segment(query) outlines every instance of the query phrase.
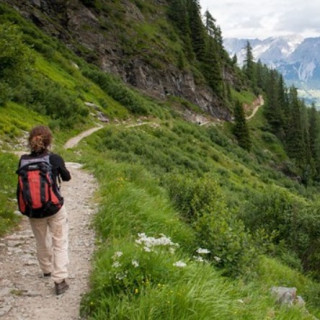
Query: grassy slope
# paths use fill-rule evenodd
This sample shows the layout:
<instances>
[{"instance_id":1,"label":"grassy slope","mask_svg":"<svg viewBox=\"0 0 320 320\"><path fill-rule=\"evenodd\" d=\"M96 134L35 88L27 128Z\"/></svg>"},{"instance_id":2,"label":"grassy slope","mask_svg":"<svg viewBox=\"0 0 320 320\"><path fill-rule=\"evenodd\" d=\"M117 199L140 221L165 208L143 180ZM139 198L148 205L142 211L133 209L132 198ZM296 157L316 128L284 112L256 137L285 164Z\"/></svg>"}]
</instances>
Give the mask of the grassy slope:
<instances>
[{"instance_id":1,"label":"grassy slope","mask_svg":"<svg viewBox=\"0 0 320 320\"><path fill-rule=\"evenodd\" d=\"M147 125L133 128L112 125L82 142L80 150L64 152L61 147L67 138L92 125L95 121L90 117L81 125L73 129L55 129L56 149L62 152L66 159L84 162L93 171L100 183L100 189L96 199L101 205L95 221L98 251L95 257L91 292L84 298L82 310L94 319L105 319L107 313L111 319L312 319L312 316L297 307L289 308L277 306L269 293L271 285L296 286L299 292L307 301L307 307L315 316L320 316L318 298L320 289L318 284L276 260L263 256L251 274L237 280L221 276L221 271L208 263L199 262L194 259L198 245L194 229L188 224L170 198L166 183L171 175L190 175L191 179L208 174L215 180L228 208L236 208L243 202L248 202L253 194L276 188L287 191L292 196L308 203L308 194L298 185L271 168L272 163L285 158L280 145L273 136L267 136L261 129L264 120L261 112L249 123L255 140L253 153L249 154L238 148L231 135L229 125L205 128L186 123L167 112L164 120L155 120L159 125ZM58 53L46 55L34 51L36 72L75 93L81 102L89 101L95 103L111 118L125 118L130 115L126 107L112 98L114 92L106 92L80 72L83 65L74 56ZM3 148L9 151L26 130L39 123L49 124L52 119L29 109L24 105L11 102L0 107L0 134ZM5 182L0 192L0 234L6 232L16 223L17 217L12 213L15 208L15 178L13 174L18 159L12 155L0 151L0 180ZM162 233L180 245L173 254L166 246L147 253L142 246L137 246L135 242L140 232L144 232L149 236L160 237ZM150 114L160 114L157 102L150 102ZM140 32L154 33L153 28L142 26ZM178 261L186 262L186 267L173 266ZM73 60L80 64L80 70L74 67ZM148 104L148 100L139 96L140 101ZM120 258L114 253L118 251L124 252ZM246 92L243 96L244 101L250 100Z\"/></svg>"},{"instance_id":2,"label":"grassy slope","mask_svg":"<svg viewBox=\"0 0 320 320\"><path fill-rule=\"evenodd\" d=\"M167 319L313 319L303 309L278 307L270 295L270 287L275 286L295 286L308 302L308 309L318 315L316 293L320 287L299 273L267 257L262 257L250 281L232 280L219 276L219 272L205 263L194 261L197 245L193 230L181 218L169 199L166 191L158 184L165 173L161 168L170 166L170 162L179 160L169 156L161 163L162 153L172 149L167 144L166 135L174 136L173 130L162 124L160 128L153 128L147 125L135 128L110 127L89 138L89 145L84 142L81 151L82 155L77 161L84 161L90 169L94 171L100 183L99 197L101 204L95 223L98 233L99 250L96 255L92 277L92 291L84 299L83 312L89 314L92 319L104 319L107 312L109 319L159 319L161 315ZM219 160L208 164L214 172L214 176L222 182L227 172L237 185L233 190L235 201L247 191L251 184L268 189L268 183L263 182L257 177L249 178L252 171L251 163L247 162L247 166L237 160L234 151L227 151L213 144L207 145L207 149L215 149L220 156ZM135 245L135 241L141 231L150 236L159 237L163 233L181 246L173 255L167 248L157 249L150 253L144 251L143 247ZM185 152L185 142L178 143L174 142L182 155L189 158L196 152L189 143L186 147L192 148ZM200 135L202 131L210 130L173 121L172 126L185 126ZM157 152L141 153L142 144L138 144L135 139L139 136L147 148L157 147ZM172 265L178 261L183 261L188 266L180 269ZM105 148L105 140L115 141L111 148ZM162 147L155 141L150 140L155 136L164 143ZM116 258L118 250L124 253L121 257ZM132 261L138 261L139 267L133 266ZM222 186L228 196L228 186ZM233 171L237 172L242 169L242 174L236 175ZM181 170L178 164L174 170ZM127 145L121 147L121 141ZM119 133L121 140L116 139ZM239 152L238 147L232 146Z\"/></svg>"}]
</instances>

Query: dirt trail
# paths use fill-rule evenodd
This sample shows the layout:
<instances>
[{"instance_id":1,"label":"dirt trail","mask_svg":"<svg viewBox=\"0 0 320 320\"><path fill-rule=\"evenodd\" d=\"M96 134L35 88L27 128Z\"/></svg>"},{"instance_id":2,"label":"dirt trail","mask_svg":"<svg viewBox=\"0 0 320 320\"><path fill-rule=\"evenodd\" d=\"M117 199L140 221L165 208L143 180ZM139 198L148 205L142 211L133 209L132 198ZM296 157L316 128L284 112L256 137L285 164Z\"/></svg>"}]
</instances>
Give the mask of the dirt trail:
<instances>
[{"instance_id":1,"label":"dirt trail","mask_svg":"<svg viewBox=\"0 0 320 320\"><path fill-rule=\"evenodd\" d=\"M104 127L102 125L98 125L98 126L87 130L74 137L67 141L65 145L64 146L65 149L73 148L74 147L84 138L90 135L96 131L97 131Z\"/></svg>"},{"instance_id":2,"label":"dirt trail","mask_svg":"<svg viewBox=\"0 0 320 320\"><path fill-rule=\"evenodd\" d=\"M256 113L259 109L261 107L264 105L264 100L262 96L260 95L258 99L256 101L257 104L253 110L251 114L251 115L246 117L246 120L249 120L254 117Z\"/></svg>"},{"instance_id":3,"label":"dirt trail","mask_svg":"<svg viewBox=\"0 0 320 320\"><path fill-rule=\"evenodd\" d=\"M92 201L92 197L97 185L92 175L82 170L80 164L67 162L66 166L70 170L72 177L71 181L62 184L62 193L65 199L65 204L69 218L69 257L70 261L69 270L69 279L70 289L64 294L58 297L54 294L53 280L41 278L41 274L36 257L35 242L27 217L23 218L18 230L10 235L0 239L0 320L72 320L79 319L79 308L82 295L88 290L88 277L90 270L90 261L94 248L94 233L90 226L92 216L96 209L95 205ZM65 147L74 147L84 137L99 129L99 127L85 132L68 142Z\"/></svg>"}]
</instances>

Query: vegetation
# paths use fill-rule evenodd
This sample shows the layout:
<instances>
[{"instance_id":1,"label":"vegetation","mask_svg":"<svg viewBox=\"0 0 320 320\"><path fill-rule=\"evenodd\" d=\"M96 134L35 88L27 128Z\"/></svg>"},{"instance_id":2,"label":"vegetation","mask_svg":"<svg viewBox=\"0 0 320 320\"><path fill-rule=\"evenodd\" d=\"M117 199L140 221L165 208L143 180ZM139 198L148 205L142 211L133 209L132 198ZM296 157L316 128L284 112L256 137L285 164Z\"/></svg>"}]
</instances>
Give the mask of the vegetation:
<instances>
[{"instance_id":1,"label":"vegetation","mask_svg":"<svg viewBox=\"0 0 320 320\"><path fill-rule=\"evenodd\" d=\"M17 170L17 158L10 154L0 152L0 179L2 182L2 187L0 193L0 235L3 235L19 221L18 216L13 213L16 208L15 195L16 181L17 181L16 177L13 173Z\"/></svg>"},{"instance_id":2,"label":"vegetation","mask_svg":"<svg viewBox=\"0 0 320 320\"><path fill-rule=\"evenodd\" d=\"M203 24L198 0L175 0L160 8L156 18L148 20L157 11L150 1L136 0L131 3L147 19L128 24L121 1L82 0L83 5L111 19L99 21L102 29L121 33L121 47L127 58L141 53L141 60L156 68L164 68L164 62L175 64L180 70L189 69L198 74L197 81L209 86L217 100L234 113L234 123L213 123L203 126L186 122L175 110L175 106L198 112L197 107L180 97L169 97L166 102L159 102L127 86L119 79L82 60L56 40L46 35L7 6L0 4L0 63L0 86L9 90L1 91L0 116L0 179L4 182L0 194L0 235L5 234L17 223L15 193L17 157L3 150L11 151L29 129L36 123L48 124L54 131L56 149L62 152L66 159L81 162L94 173L99 182L99 211L93 221L97 234L90 291L84 296L81 308L82 316L91 319L310 319L319 316L320 268L318 180L319 176L319 114L314 107L309 109L299 100L295 88L286 88L280 75L253 61L252 52L248 43L246 65L241 71L223 50L221 31L210 13L206 12ZM68 137L93 124L100 112L110 119L108 126L91 136L74 151L64 151L61 147ZM270 293L271 286L294 286L306 302L306 306L281 306ZM257 94L263 94L266 104L253 119L246 123L242 103L250 104ZM145 123L132 127L118 121L141 117ZM224 80L222 76L226 71L232 81ZM86 51L87 62L90 54Z\"/></svg>"}]
</instances>

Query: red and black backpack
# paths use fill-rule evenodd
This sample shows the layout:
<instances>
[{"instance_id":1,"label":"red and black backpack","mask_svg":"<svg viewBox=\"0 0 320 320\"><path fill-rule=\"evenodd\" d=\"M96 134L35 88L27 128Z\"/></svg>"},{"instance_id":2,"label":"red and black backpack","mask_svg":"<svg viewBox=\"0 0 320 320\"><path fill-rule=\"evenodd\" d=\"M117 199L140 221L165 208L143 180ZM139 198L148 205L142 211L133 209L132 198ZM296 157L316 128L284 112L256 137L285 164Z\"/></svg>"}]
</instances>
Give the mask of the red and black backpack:
<instances>
[{"instance_id":1,"label":"red and black backpack","mask_svg":"<svg viewBox=\"0 0 320 320\"><path fill-rule=\"evenodd\" d=\"M59 211L63 204L63 199L60 193L57 185L54 180L54 177L52 173L52 167L49 160L50 155L39 156L41 157L27 158L21 157L19 169L17 170L18 178L18 188L17 197L19 209L21 213L31 218L42 218L50 216Z\"/></svg>"}]
</instances>

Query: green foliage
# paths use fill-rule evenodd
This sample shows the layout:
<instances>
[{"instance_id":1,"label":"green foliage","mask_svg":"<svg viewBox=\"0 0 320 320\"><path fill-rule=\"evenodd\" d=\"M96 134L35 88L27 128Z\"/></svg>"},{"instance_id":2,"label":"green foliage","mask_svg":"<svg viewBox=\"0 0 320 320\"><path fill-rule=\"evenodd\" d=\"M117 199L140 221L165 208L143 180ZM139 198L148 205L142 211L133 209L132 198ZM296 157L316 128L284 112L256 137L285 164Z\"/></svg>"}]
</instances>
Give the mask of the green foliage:
<instances>
[{"instance_id":1,"label":"green foliage","mask_svg":"<svg viewBox=\"0 0 320 320\"><path fill-rule=\"evenodd\" d=\"M251 147L251 143L249 131L246 121L243 108L240 102L237 102L234 109L234 113L235 123L233 128L233 132L237 139L240 146L245 149L249 151Z\"/></svg>"},{"instance_id":2,"label":"green foliage","mask_svg":"<svg viewBox=\"0 0 320 320\"><path fill-rule=\"evenodd\" d=\"M157 114L159 117L163 117L164 112L156 105L152 102L145 99L139 94L125 86L122 82L109 74L96 70L91 69L87 69L82 73L87 77L92 80L97 84L108 94L114 99L119 102L134 114L141 115Z\"/></svg>"},{"instance_id":3,"label":"green foliage","mask_svg":"<svg viewBox=\"0 0 320 320\"><path fill-rule=\"evenodd\" d=\"M21 84L26 73L31 66L31 56L29 48L23 43L21 34L18 28L11 24L5 23L0 25L0 105L3 105L7 101L11 99L13 93L13 89L17 87Z\"/></svg>"},{"instance_id":4,"label":"green foliage","mask_svg":"<svg viewBox=\"0 0 320 320\"><path fill-rule=\"evenodd\" d=\"M41 77L29 77L26 86L28 89L28 95L16 94L16 100L21 103L25 103L30 106L30 108L38 112L38 113L50 116L53 120L58 120L59 126L64 127L72 127L82 119L88 115L88 109L80 103L76 94L53 82Z\"/></svg>"},{"instance_id":5,"label":"green foliage","mask_svg":"<svg viewBox=\"0 0 320 320\"><path fill-rule=\"evenodd\" d=\"M185 176L177 174L168 174L168 182L165 186L171 198L178 194L175 204L176 210L180 212L194 210L193 229L178 218L178 213L171 208L165 190L159 187L158 175L151 174L152 166L143 167L127 163L127 159L122 159L117 156L117 161L111 161L113 151L102 152L101 147L104 136L112 134L112 130L94 134L83 151L85 161L90 169L94 170L100 183L100 192L99 197L101 205L95 223L99 248L95 256L94 268L91 279L91 291L83 297L81 314L89 319L102 319L106 317L118 319L159 319L159 317L169 319L234 319L263 319L272 314L282 319L307 319L311 317L298 308L279 307L269 293L270 288L275 285L292 285L316 303L316 298L310 297L312 282L307 282L304 278L290 272L278 263L268 271L269 262L255 264L259 251L255 251L252 245L252 239L235 213L226 206L223 192L211 176L200 178L193 183L191 174L185 181L186 186L183 191L179 190L183 183ZM244 273L251 278L251 283L222 278L213 266L221 267L225 274L238 275ZM155 243L160 239L170 237L171 241L180 245L158 246L148 246L145 242L135 241L147 237ZM197 131L188 126L178 126L180 134L192 133L196 135ZM210 250L210 254L194 256L200 247ZM91 148L90 144L100 148L98 152ZM162 137L164 132L157 132L158 136ZM258 272L260 279L255 278ZM187 195L182 194L187 190Z\"/></svg>"},{"instance_id":6,"label":"green foliage","mask_svg":"<svg viewBox=\"0 0 320 320\"><path fill-rule=\"evenodd\" d=\"M255 258L257 254L252 238L245 230L244 225L241 221L237 219L235 214L227 208L220 188L218 185L214 176L208 176L198 179L194 177L186 177L178 175L171 175L166 182L170 197L174 203L176 208L188 222L192 225L195 230L199 247L206 248L211 252L209 257L217 267L223 268L224 272L229 275L235 275L244 274L253 267Z\"/></svg>"},{"instance_id":7,"label":"green foliage","mask_svg":"<svg viewBox=\"0 0 320 320\"><path fill-rule=\"evenodd\" d=\"M17 184L17 177L14 172L17 170L18 162L17 157L10 154L0 153L0 179L1 183L0 196L0 236L3 236L4 234L9 232L12 227L16 224L18 220L18 216L13 213L17 208L16 201L15 189Z\"/></svg>"},{"instance_id":8,"label":"green foliage","mask_svg":"<svg viewBox=\"0 0 320 320\"><path fill-rule=\"evenodd\" d=\"M247 227L254 232L262 227L267 233L272 236L274 244L278 245L279 255L283 258L286 252L292 252L285 261L290 265L297 265L290 257L295 256L299 257L304 270L315 272L320 266L318 238L320 225L319 224L320 219L319 206L318 202L308 205L297 198L291 197L289 193L278 189L269 188L267 192L261 193L250 197L250 202L247 200L241 211L241 217Z\"/></svg>"},{"instance_id":9,"label":"green foliage","mask_svg":"<svg viewBox=\"0 0 320 320\"><path fill-rule=\"evenodd\" d=\"M0 134L2 142L12 143L16 139L21 136L23 132L30 130L32 126L39 124L47 124L48 118L41 116L35 112L27 109L15 103L9 102L6 105L0 108Z\"/></svg>"}]
</instances>

